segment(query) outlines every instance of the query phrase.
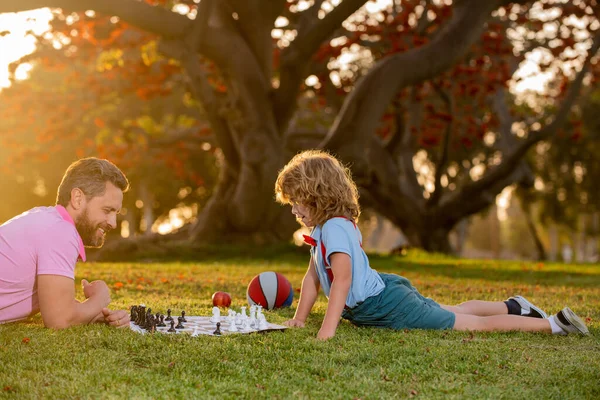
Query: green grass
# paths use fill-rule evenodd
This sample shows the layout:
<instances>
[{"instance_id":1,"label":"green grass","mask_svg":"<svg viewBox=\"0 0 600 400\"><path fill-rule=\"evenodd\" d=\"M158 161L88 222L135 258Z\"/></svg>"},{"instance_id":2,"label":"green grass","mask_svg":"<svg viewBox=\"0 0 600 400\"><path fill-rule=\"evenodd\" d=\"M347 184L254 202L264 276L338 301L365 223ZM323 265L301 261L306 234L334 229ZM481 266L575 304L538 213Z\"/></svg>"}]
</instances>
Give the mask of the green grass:
<instances>
[{"instance_id":1,"label":"green grass","mask_svg":"<svg viewBox=\"0 0 600 400\"><path fill-rule=\"evenodd\" d=\"M335 338L326 342L317 341L315 337L326 308L325 297L320 297L306 328L263 334L192 338L184 335L140 335L128 330L111 329L102 325L76 327L62 331L43 329L39 316L20 324L0 325L0 398L282 398L430 398L600 399L600 266L464 260L410 253L408 257L371 256L374 269L405 275L423 294L443 303L452 304L471 299L500 300L519 292L552 314L567 304L588 322L592 337L515 333L470 333L447 331L396 331L354 327L346 322L342 322ZM306 253L284 252L279 257L254 258L215 252L209 258L180 262L78 264L77 279L104 279L113 289L114 306L125 308L142 302L156 310L185 309L188 315L210 315L212 292L219 290L231 291L236 309L245 304L245 288L250 279L259 272L272 269L283 273L298 289L307 263ZM281 322L293 316L293 308L268 313L269 322Z\"/></svg>"}]
</instances>

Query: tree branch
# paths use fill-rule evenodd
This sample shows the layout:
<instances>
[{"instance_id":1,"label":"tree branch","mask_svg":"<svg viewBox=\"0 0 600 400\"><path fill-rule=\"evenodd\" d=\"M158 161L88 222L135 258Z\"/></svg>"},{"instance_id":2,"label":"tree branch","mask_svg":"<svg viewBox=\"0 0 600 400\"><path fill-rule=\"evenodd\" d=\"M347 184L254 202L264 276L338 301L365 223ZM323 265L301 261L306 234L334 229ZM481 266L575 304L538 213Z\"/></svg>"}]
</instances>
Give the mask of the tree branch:
<instances>
[{"instance_id":1,"label":"tree branch","mask_svg":"<svg viewBox=\"0 0 600 400\"><path fill-rule=\"evenodd\" d=\"M20 1L0 0L0 13L24 11L46 7L59 8L75 11L93 10L102 14L119 16L122 20L150 32L168 38L182 37L184 33L191 25L192 21L185 16L173 12L161 6L152 6L142 1L130 0L24 0Z\"/></svg>"},{"instance_id":2,"label":"tree branch","mask_svg":"<svg viewBox=\"0 0 600 400\"><path fill-rule=\"evenodd\" d=\"M273 104L279 130L283 133L292 115L301 83L306 74L306 70L312 56L320 46L346 19L368 1L366 0L344 0L321 20L316 20L311 24L302 23L302 28L290 46L283 50L281 56L281 66L279 87L276 91L273 98ZM312 7L320 7L320 3L316 2ZM311 12L310 8L305 12Z\"/></svg>"},{"instance_id":3,"label":"tree branch","mask_svg":"<svg viewBox=\"0 0 600 400\"><path fill-rule=\"evenodd\" d=\"M356 148L366 148L386 108L392 99L401 88L420 83L437 75L451 67L478 39L491 12L498 7L500 0L489 1L463 0L456 3L452 18L440 31L431 42L419 48L386 57L380 61L360 80L346 100L343 108L331 129L325 141L321 144L322 148L336 149L345 143L356 143Z\"/></svg>"},{"instance_id":4,"label":"tree branch","mask_svg":"<svg viewBox=\"0 0 600 400\"><path fill-rule=\"evenodd\" d=\"M442 191L441 178L449 158L449 150L450 140L455 121L452 118L447 124L441 149L440 150L441 155L436 166L435 177L434 179L435 185L434 191L426 204L430 207L437 205L442 195ZM454 101L450 90L450 94L441 87L437 85L433 85L447 106L449 115L454 117Z\"/></svg>"},{"instance_id":5,"label":"tree branch","mask_svg":"<svg viewBox=\"0 0 600 400\"><path fill-rule=\"evenodd\" d=\"M265 2L261 0L228 0L231 7L238 15L237 25L261 68L263 75L269 80L272 74L272 61L273 43L271 33L273 27L274 19L283 9L285 2L279 1L273 2L270 12L264 12ZM274 18L273 15L277 5L279 8Z\"/></svg>"},{"instance_id":6,"label":"tree branch","mask_svg":"<svg viewBox=\"0 0 600 400\"><path fill-rule=\"evenodd\" d=\"M505 187L515 182L513 172L520 165L519 161L523 158L530 147L542 140L548 139L555 135L565 121L579 93L585 76L589 68L590 60L597 53L600 46L600 31L595 37L591 48L581 69L576 76L552 121L537 131L532 131L527 138L523 140L503 159L502 163L485 174L482 178L463 187L461 191L444 201L436 212L437 216L452 215L459 220L471 213L480 211L481 195L488 197L497 195Z\"/></svg>"}]
</instances>

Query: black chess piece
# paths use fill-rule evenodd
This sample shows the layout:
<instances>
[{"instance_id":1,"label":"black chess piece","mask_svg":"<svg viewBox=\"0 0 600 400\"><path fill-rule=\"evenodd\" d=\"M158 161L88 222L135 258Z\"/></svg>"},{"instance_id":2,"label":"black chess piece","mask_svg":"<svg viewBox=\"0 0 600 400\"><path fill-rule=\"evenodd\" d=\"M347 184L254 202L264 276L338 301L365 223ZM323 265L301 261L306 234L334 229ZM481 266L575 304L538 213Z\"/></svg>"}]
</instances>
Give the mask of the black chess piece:
<instances>
[{"instance_id":1,"label":"black chess piece","mask_svg":"<svg viewBox=\"0 0 600 400\"><path fill-rule=\"evenodd\" d=\"M160 319L158 323L157 322L157 327L166 327L166 325L164 321L165 316L162 314L160 314Z\"/></svg>"},{"instance_id":2,"label":"black chess piece","mask_svg":"<svg viewBox=\"0 0 600 400\"><path fill-rule=\"evenodd\" d=\"M145 323L144 327L145 329L149 329L151 322L154 316L153 315L150 308L149 307L146 313Z\"/></svg>"},{"instance_id":3,"label":"black chess piece","mask_svg":"<svg viewBox=\"0 0 600 400\"><path fill-rule=\"evenodd\" d=\"M174 327L177 329L183 329L186 327L182 324L183 320L182 317L178 317L178 322L177 326Z\"/></svg>"},{"instance_id":4,"label":"black chess piece","mask_svg":"<svg viewBox=\"0 0 600 400\"><path fill-rule=\"evenodd\" d=\"M185 313L186 315L185 311L182 311L181 314L182 322L187 322L187 320L185 318Z\"/></svg>"},{"instance_id":5,"label":"black chess piece","mask_svg":"<svg viewBox=\"0 0 600 400\"><path fill-rule=\"evenodd\" d=\"M222 335L220 328L222 323L218 322L216 324L216 330L212 333L217 336Z\"/></svg>"},{"instance_id":6,"label":"black chess piece","mask_svg":"<svg viewBox=\"0 0 600 400\"><path fill-rule=\"evenodd\" d=\"M166 316L165 321L173 321L173 319L171 315L171 309L168 309L167 312L167 318Z\"/></svg>"},{"instance_id":7,"label":"black chess piece","mask_svg":"<svg viewBox=\"0 0 600 400\"><path fill-rule=\"evenodd\" d=\"M146 322L146 315L145 306L139 306L139 309L140 317L138 321L138 325L141 327L145 326Z\"/></svg>"},{"instance_id":8,"label":"black chess piece","mask_svg":"<svg viewBox=\"0 0 600 400\"><path fill-rule=\"evenodd\" d=\"M157 322L155 318L151 313L150 315L150 320L149 325L147 330L151 333L155 333L156 331Z\"/></svg>"},{"instance_id":9,"label":"black chess piece","mask_svg":"<svg viewBox=\"0 0 600 400\"><path fill-rule=\"evenodd\" d=\"M167 332L176 332L175 326L174 328L175 323L173 319L171 319L170 322L170 327Z\"/></svg>"},{"instance_id":10,"label":"black chess piece","mask_svg":"<svg viewBox=\"0 0 600 400\"><path fill-rule=\"evenodd\" d=\"M133 305L130 309L130 321L135 322L137 318L137 306Z\"/></svg>"}]
</instances>

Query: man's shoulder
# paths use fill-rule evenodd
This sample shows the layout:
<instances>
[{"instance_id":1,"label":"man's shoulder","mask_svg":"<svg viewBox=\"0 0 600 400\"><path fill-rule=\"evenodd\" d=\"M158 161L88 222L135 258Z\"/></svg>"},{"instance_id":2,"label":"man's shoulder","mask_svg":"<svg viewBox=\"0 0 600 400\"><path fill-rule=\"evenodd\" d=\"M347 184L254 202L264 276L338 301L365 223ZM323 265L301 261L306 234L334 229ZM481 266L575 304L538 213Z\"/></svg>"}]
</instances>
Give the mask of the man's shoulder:
<instances>
[{"instance_id":1,"label":"man's shoulder","mask_svg":"<svg viewBox=\"0 0 600 400\"><path fill-rule=\"evenodd\" d=\"M63 219L55 207L35 207L13 218L1 226L7 229L14 228L22 231L26 231L30 234L45 232L52 229L52 235L62 235L66 234L69 236L76 234L76 229L74 225Z\"/></svg>"}]
</instances>

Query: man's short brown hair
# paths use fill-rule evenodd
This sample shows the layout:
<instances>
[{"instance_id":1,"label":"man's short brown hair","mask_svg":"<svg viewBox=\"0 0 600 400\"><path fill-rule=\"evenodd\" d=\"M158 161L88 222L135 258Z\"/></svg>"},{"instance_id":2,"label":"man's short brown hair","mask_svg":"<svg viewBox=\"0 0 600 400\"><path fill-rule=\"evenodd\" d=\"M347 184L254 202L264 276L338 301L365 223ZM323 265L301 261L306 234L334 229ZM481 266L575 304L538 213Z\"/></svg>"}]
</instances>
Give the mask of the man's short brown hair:
<instances>
[{"instance_id":1,"label":"man's short brown hair","mask_svg":"<svg viewBox=\"0 0 600 400\"><path fill-rule=\"evenodd\" d=\"M71 192L74 188L78 188L85 194L87 199L103 195L106 189L106 182L110 182L125 193L129 188L129 183L126 177L121 170L108 160L89 157L74 162L69 166L64 175L58 189L56 204L61 205L66 207L71 198Z\"/></svg>"}]
</instances>

